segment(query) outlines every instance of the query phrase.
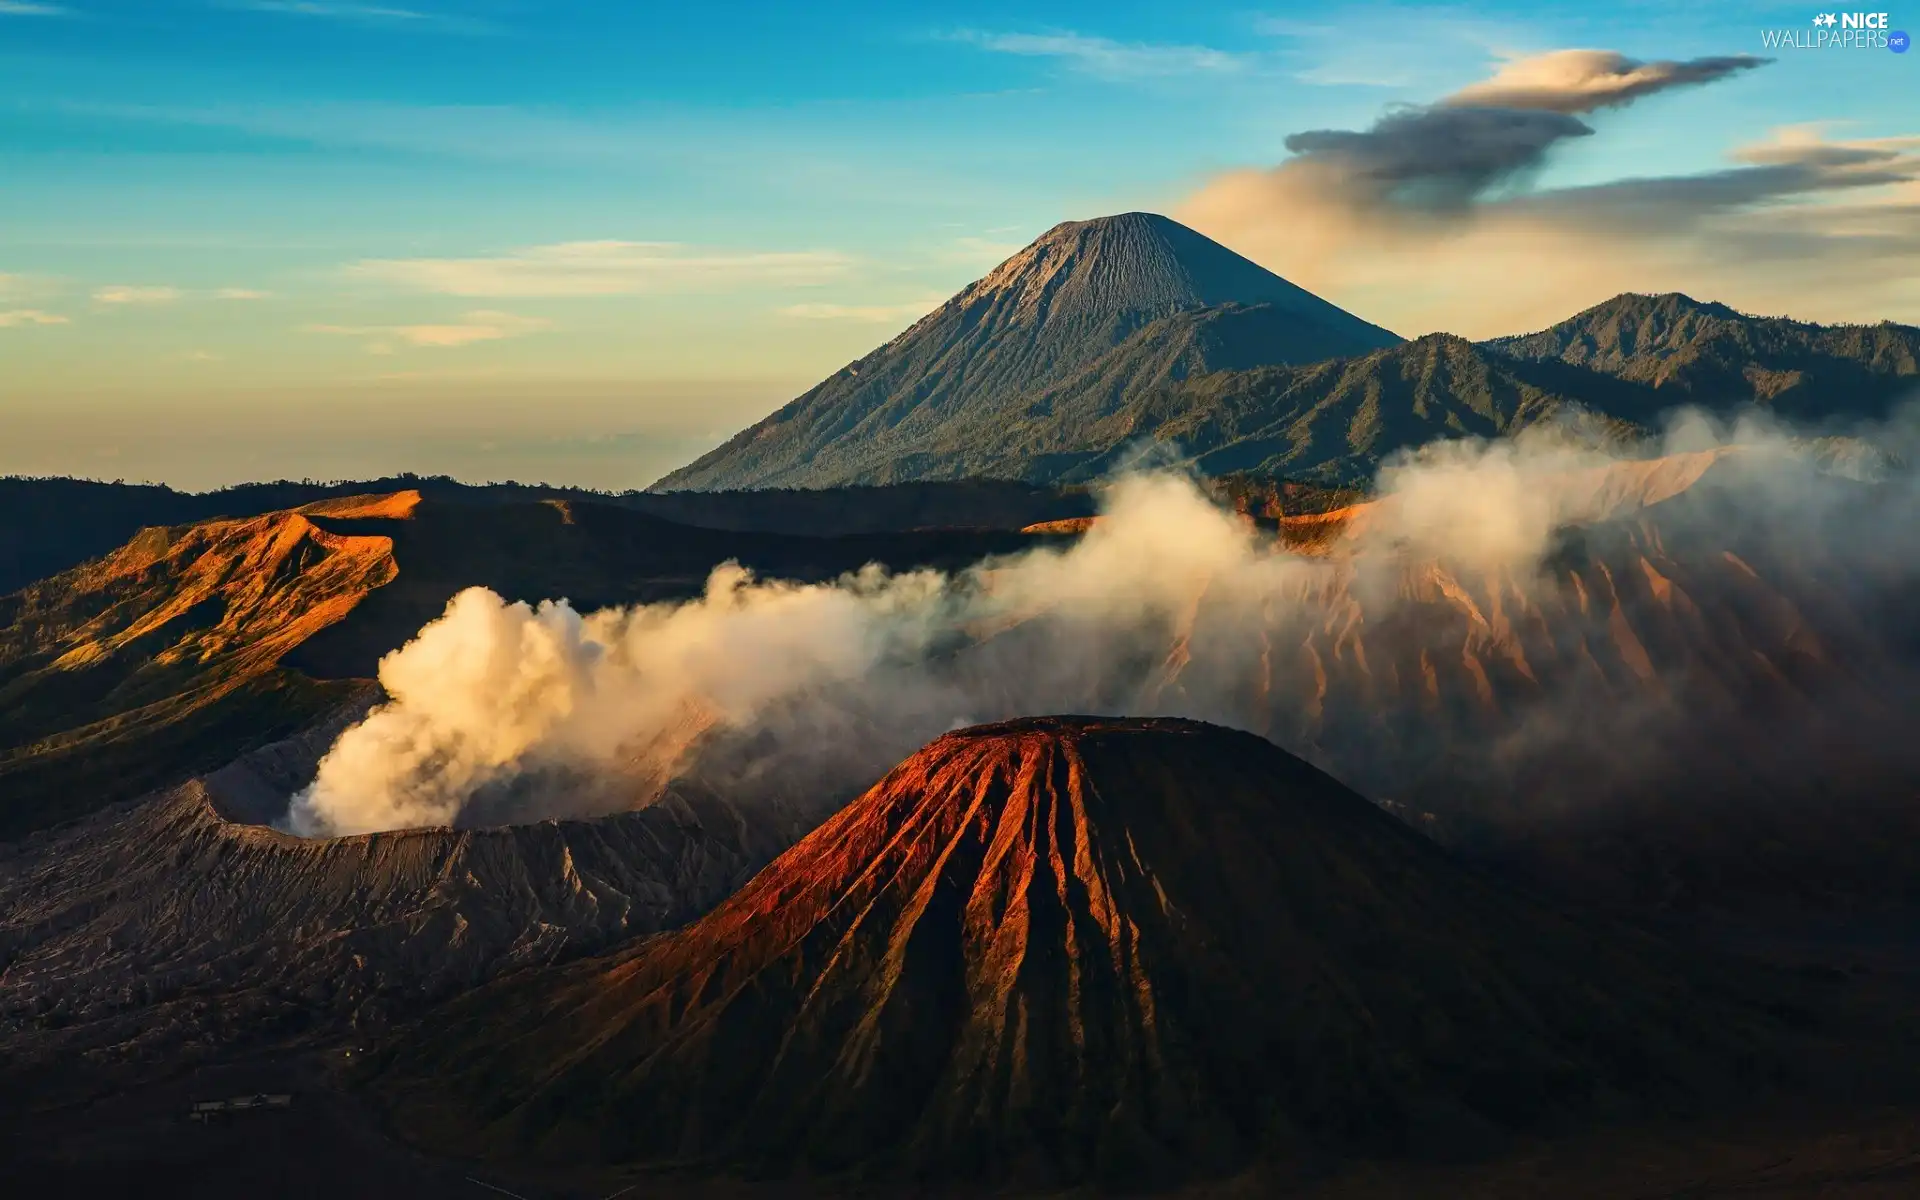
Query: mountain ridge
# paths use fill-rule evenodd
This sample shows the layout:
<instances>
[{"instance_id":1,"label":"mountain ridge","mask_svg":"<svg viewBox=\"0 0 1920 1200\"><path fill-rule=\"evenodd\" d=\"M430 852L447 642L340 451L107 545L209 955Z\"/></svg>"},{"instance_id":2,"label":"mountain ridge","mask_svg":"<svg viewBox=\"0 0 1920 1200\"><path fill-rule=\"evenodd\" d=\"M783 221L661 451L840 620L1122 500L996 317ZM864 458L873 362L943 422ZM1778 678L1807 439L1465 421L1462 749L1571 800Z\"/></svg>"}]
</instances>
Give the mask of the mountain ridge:
<instances>
[{"instance_id":1,"label":"mountain ridge","mask_svg":"<svg viewBox=\"0 0 1920 1200\"><path fill-rule=\"evenodd\" d=\"M1210 477L1239 472L1350 485L1370 483L1378 464L1392 452L1442 437L1502 437L1546 420L1571 419L1615 437L1643 431L1663 408L1650 387L1559 362L1512 359L1451 334L1432 334L1358 356L1297 365L1177 372L1163 360L1142 360L1131 340L1017 410L957 420L934 436L926 450L896 463L898 473L924 476L971 473L1059 485L1091 483L1153 444L1161 459L1181 462ZM1200 337L1207 328L1256 313L1224 314L1207 310L1170 317L1158 325L1183 325ZM1177 338L1161 337L1159 346L1179 346ZM1137 387L1143 365L1153 376Z\"/></svg>"},{"instance_id":2,"label":"mountain ridge","mask_svg":"<svg viewBox=\"0 0 1920 1200\"><path fill-rule=\"evenodd\" d=\"M1690 405L1729 415L1751 406L1832 433L1884 418L1898 397L1920 384L1920 329L1891 323L1833 326L1749 314L1677 293L1624 293L1538 332L1473 342L1444 332L1404 341L1374 327L1355 347L1350 316L1324 303L1165 218L1128 214L1058 226L908 330L654 487L671 495L713 487L815 486L969 479L1083 485L1139 455L1143 443L1203 473L1259 472L1345 486L1365 482L1385 457L1437 437L1505 437L1541 420L1569 420L1603 442L1652 436L1672 409ZM1138 232L1142 225L1213 246L1238 297L1221 301L1229 285L1203 286L1151 255L1137 277L1106 285L1106 255L1075 268L1074 239L1090 228ZM1021 330L1056 315L1073 331L1063 352L1037 353L1033 342L962 328L976 308ZM1117 297L1138 293L1138 304L1100 306L1101 287Z\"/></svg>"},{"instance_id":3,"label":"mountain ridge","mask_svg":"<svg viewBox=\"0 0 1920 1200\"><path fill-rule=\"evenodd\" d=\"M433 500L411 489L390 495L333 498L253 516L143 529L110 553L0 597L0 839L41 828L179 781L310 722L374 676L380 657L401 646L466 586L486 586L514 601L564 597L587 609L698 595L713 568L731 557L769 577L820 581L873 562L951 568L1034 544L1035 537L1010 530L957 528L821 537L698 528L625 507L557 499L475 506Z\"/></svg>"},{"instance_id":4,"label":"mountain ridge","mask_svg":"<svg viewBox=\"0 0 1920 1200\"><path fill-rule=\"evenodd\" d=\"M1832 325L1742 313L1726 305L1675 293L1623 293L1538 332L1492 339L1481 344L1515 358L1569 363L1655 388L1669 407L1691 402L1721 409L1743 404L1762 405L1786 419L1812 423L1842 419L1877 419L1899 394L1920 387L1920 328L1890 322Z\"/></svg>"},{"instance_id":5,"label":"mountain ridge","mask_svg":"<svg viewBox=\"0 0 1920 1200\"><path fill-rule=\"evenodd\" d=\"M1345 312L1167 217L1131 213L1056 226L900 334L706 455L654 484L655 491L868 483L887 478L884 462L916 451L925 438L960 414L995 413L1068 376L1162 318L1222 305L1265 306L1275 323L1295 326L1292 348L1276 341L1266 362L1294 352L1316 357L1398 343L1398 337Z\"/></svg>"},{"instance_id":6,"label":"mountain ridge","mask_svg":"<svg viewBox=\"0 0 1920 1200\"><path fill-rule=\"evenodd\" d=\"M1004 480L926 481L860 488L717 493L602 492L584 488L515 482L465 483L448 477L402 474L378 479L328 482L279 480L193 493L166 486L57 477L0 477L0 596L116 550L143 529L179 527L207 521L243 519L333 499L414 491L436 505L463 505L479 508L554 500L630 509L682 525L729 532L775 533L814 537L903 532L936 527L1018 529L1034 522L1090 514L1089 498Z\"/></svg>"}]
</instances>

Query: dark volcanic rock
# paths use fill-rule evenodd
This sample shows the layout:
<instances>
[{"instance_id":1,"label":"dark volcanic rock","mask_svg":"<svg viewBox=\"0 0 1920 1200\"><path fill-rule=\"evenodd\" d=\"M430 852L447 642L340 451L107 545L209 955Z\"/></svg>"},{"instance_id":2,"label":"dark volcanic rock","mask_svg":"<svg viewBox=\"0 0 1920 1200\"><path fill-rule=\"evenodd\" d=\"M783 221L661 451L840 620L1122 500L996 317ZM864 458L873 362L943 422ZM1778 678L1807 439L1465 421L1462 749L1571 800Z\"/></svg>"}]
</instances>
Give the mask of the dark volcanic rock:
<instances>
[{"instance_id":1,"label":"dark volcanic rock","mask_svg":"<svg viewBox=\"0 0 1920 1200\"><path fill-rule=\"evenodd\" d=\"M714 905L823 816L762 806L749 814L701 792L676 793L643 810L599 819L485 829L420 829L325 840L302 840L256 823L284 811L286 790L306 783L333 733L365 708L364 701L314 730L162 794L0 848L0 1061L12 1068L181 1064L201 1056L372 1031L513 967L549 963L683 923Z\"/></svg>"},{"instance_id":2,"label":"dark volcanic rock","mask_svg":"<svg viewBox=\"0 0 1920 1200\"><path fill-rule=\"evenodd\" d=\"M472 1152L813 1169L1146 1182L1233 1169L1260 1152L1291 1159L1330 1150L1463 1150L1572 1112L1645 1107L1733 1080L1742 1020L1725 1000L1708 1001L1660 946L1582 926L1485 880L1345 787L1259 738L1194 722L1057 717L967 729L935 740L696 924L611 957L516 977L457 1001L386 1051L374 1080L409 1129L442 1146Z\"/></svg>"}]
</instances>

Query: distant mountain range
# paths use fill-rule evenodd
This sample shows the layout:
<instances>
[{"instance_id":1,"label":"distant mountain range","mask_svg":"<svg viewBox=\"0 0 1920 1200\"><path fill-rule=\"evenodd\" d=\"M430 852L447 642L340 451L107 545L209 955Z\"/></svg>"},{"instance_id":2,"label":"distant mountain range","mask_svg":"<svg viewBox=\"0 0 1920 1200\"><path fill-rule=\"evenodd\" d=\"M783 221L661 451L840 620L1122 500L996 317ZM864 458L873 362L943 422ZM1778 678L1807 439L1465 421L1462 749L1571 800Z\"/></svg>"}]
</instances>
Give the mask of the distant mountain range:
<instances>
[{"instance_id":1,"label":"distant mountain range","mask_svg":"<svg viewBox=\"0 0 1920 1200\"><path fill-rule=\"evenodd\" d=\"M464 484L449 478L409 475L345 482L284 481L246 484L204 493L182 492L166 486L58 478L0 477L0 596L114 550L144 529L181 526L209 520L247 518L336 498L413 491L437 505L492 507L554 501L616 507L703 529L829 537L962 527L1014 530L1035 523L1091 514L1090 496L1013 482L986 480L920 483L889 487L805 491L770 497L765 492L717 494L604 493L564 486L512 483Z\"/></svg>"},{"instance_id":2,"label":"distant mountain range","mask_svg":"<svg viewBox=\"0 0 1920 1200\"><path fill-rule=\"evenodd\" d=\"M1500 435L1573 413L1622 431L1646 428L1667 410L1689 404L1722 410L1759 403L1798 423L1874 418L1920 382L1920 329L1899 325L1829 327L1746 314L1677 294L1619 296L1538 333L1476 343L1441 333L1408 342L1346 313L1165 217L1132 213L1058 226L899 336L694 463L658 481L655 491L830 486L993 477L1043 483L1089 481L1152 442L1209 474L1236 470L1345 481L1367 480L1385 455L1441 436Z\"/></svg>"}]
</instances>

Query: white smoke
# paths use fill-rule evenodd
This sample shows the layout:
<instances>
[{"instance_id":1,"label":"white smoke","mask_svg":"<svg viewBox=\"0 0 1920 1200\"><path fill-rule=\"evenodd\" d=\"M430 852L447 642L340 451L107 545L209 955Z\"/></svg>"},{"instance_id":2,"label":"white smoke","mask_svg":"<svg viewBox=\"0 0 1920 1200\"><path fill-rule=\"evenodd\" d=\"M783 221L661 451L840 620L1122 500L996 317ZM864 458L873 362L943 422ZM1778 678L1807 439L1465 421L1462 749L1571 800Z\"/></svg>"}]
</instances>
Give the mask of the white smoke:
<instances>
[{"instance_id":1,"label":"white smoke","mask_svg":"<svg viewBox=\"0 0 1920 1200\"><path fill-rule=\"evenodd\" d=\"M757 580L733 563L716 568L699 599L580 615L563 601L509 604L485 589L469 589L379 668L389 701L340 738L289 812L287 827L304 835L336 835L424 825L477 824L606 813L646 803L694 763L741 797L815 792L813 803L839 802L917 745L958 724L1056 712L1192 716L1288 739L1272 683L1277 662L1363 611L1355 592L1373 594L1364 615L1379 628L1416 609L1399 574L1409 562L1450 562L1530 587L1566 523L1616 515L1679 493L1739 443L1747 454L1788 455L1789 439L1754 425L1719 430L1696 419L1677 426L1662 450L1686 453L1635 459L1545 433L1506 443L1446 442L1397 460L1381 473L1381 499L1350 525L1343 554L1293 554L1176 474L1140 474L1118 480L1104 492L1101 517L1077 543L985 562L964 572L890 574L876 566L818 586ZM1736 489L1729 512L1754 511L1785 529L1783 513L1824 510L1805 499L1840 485L1812 470L1770 470ZM1874 509L1894 524L1913 515L1911 487ZM1833 549L1830 521L1783 534ZM1914 556L1895 552L1900 582L1913 579ZM1363 587L1370 561L1389 587ZM1298 671L1321 671L1318 649ZM1288 745L1314 757L1324 746Z\"/></svg>"},{"instance_id":2,"label":"white smoke","mask_svg":"<svg viewBox=\"0 0 1920 1200\"><path fill-rule=\"evenodd\" d=\"M381 660L380 679L390 699L340 738L291 808L288 827L309 836L455 823L481 809L520 819L614 811L642 802L696 740L717 730L748 731L778 710L786 739L822 747L850 721L931 736L1001 708L991 696L930 668L930 659L971 635L1046 614L1065 620L1058 636L1082 645L1112 644L1197 598L1217 578L1257 570L1264 561L1249 530L1179 476L1135 476L1111 489L1105 521L1069 550L1035 552L952 576L930 571L893 575L874 565L826 585L761 581L732 562L715 568L700 599L579 615L563 601L509 604L485 588L467 589L404 647ZM1025 669L1055 693L1078 691L1085 674L1059 641Z\"/></svg>"}]
</instances>

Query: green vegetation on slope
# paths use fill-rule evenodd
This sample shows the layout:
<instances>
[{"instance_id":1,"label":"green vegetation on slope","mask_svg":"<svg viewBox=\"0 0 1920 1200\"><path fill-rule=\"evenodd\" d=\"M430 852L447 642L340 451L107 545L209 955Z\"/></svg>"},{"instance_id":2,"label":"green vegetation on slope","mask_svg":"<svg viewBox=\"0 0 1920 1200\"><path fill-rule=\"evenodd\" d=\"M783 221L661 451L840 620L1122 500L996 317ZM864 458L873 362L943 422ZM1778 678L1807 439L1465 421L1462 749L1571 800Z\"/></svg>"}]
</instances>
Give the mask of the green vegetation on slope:
<instances>
[{"instance_id":1,"label":"green vegetation on slope","mask_svg":"<svg viewBox=\"0 0 1920 1200\"><path fill-rule=\"evenodd\" d=\"M1511 357L1578 365L1655 388L1667 408L1690 402L1721 409L1739 403L1759 403L1798 423L1882 417L1890 401L1920 389L1920 328L1895 324L1825 326L1787 319L1746 315L1720 304L1698 301L1681 294L1645 295L1624 294L1537 333L1494 339L1485 345Z\"/></svg>"},{"instance_id":2,"label":"green vegetation on slope","mask_svg":"<svg viewBox=\"0 0 1920 1200\"><path fill-rule=\"evenodd\" d=\"M1660 408L1649 388L1561 364L1516 362L1450 335L1437 334L1358 357L1293 366L1213 371L1178 377L1143 390L1123 385L1142 376L1130 366L1138 348L1132 343L1013 413L956 419L932 440L926 453L895 465L903 473L1021 478L1039 482L1092 481L1133 460L1186 462L1207 475L1240 473L1348 484L1369 483L1380 462L1393 452L1446 437L1507 435L1542 421L1584 417L1608 433L1628 433L1653 418ZM1205 321L1205 314L1171 319L1176 322Z\"/></svg>"}]
</instances>

